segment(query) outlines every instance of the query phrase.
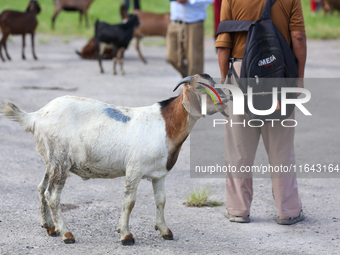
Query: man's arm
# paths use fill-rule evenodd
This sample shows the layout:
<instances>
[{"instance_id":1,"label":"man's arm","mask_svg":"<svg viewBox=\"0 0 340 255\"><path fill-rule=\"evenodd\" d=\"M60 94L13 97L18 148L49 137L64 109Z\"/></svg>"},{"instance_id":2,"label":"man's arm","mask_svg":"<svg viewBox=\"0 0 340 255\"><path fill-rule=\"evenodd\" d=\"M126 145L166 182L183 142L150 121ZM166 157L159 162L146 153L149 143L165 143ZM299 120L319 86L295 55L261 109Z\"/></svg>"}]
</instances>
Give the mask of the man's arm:
<instances>
[{"instance_id":1,"label":"man's arm","mask_svg":"<svg viewBox=\"0 0 340 255\"><path fill-rule=\"evenodd\" d=\"M229 57L231 52L231 48L221 47L219 48L218 49L218 59L221 75L222 80L224 83L224 81L227 76L229 68Z\"/></svg>"},{"instance_id":2,"label":"man's arm","mask_svg":"<svg viewBox=\"0 0 340 255\"><path fill-rule=\"evenodd\" d=\"M292 41L293 51L295 55L298 60L298 78L302 78L303 79L298 79L298 86L303 88L304 86L303 82L305 66L307 53L306 39L306 35L305 32L297 31L292 31L291 34Z\"/></svg>"}]
</instances>

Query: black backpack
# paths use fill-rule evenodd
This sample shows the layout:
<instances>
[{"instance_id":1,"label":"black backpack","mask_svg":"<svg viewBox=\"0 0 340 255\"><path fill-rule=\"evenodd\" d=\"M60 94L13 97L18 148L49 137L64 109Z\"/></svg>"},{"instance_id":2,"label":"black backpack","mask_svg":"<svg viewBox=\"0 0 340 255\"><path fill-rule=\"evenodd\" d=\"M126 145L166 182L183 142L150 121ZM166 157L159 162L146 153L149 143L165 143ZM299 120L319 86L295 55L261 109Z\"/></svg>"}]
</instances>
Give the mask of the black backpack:
<instances>
[{"instance_id":1,"label":"black backpack","mask_svg":"<svg viewBox=\"0 0 340 255\"><path fill-rule=\"evenodd\" d=\"M227 20L220 22L216 36L221 33L232 32L237 32L248 31L246 42L243 55L241 71L239 79L233 67L233 63L236 59L230 58L231 66L228 73L228 79L231 75L232 71L243 93L246 94L248 85L253 88L253 93L271 93L273 87L277 87L279 92L277 98L278 100L276 109L272 114L264 116L256 115L249 111L246 103L246 110L250 119L284 119L289 117L294 109L295 104L287 104L286 115L281 115L281 87L296 87L296 79L298 76L298 71L297 60L292 50L278 29L274 24L271 18L271 7L276 0L267 0L259 20L254 21L234 20ZM253 95L253 105L256 110L267 110L271 108L272 104L272 94L264 94L262 95ZM296 98L296 93L288 93L286 98ZM293 78L291 79L276 79L278 78Z\"/></svg>"}]
</instances>

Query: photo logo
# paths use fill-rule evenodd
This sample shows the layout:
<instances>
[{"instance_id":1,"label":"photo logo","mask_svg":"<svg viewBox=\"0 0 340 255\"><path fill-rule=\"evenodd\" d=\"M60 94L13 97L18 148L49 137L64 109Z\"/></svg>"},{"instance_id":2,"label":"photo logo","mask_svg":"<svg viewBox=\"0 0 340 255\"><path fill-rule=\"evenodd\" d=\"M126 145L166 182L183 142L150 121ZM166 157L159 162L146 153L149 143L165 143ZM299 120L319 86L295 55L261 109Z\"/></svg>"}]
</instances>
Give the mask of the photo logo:
<instances>
[{"instance_id":1,"label":"photo logo","mask_svg":"<svg viewBox=\"0 0 340 255\"><path fill-rule=\"evenodd\" d=\"M280 92L278 92L278 88L273 87L271 94L272 94L272 105L270 109L264 110L260 110L256 109L253 105L253 88L248 86L247 91L247 102L249 110L254 114L264 116L272 114L277 108L277 104L278 94L281 94L281 114L286 115L287 104L293 104L305 115L313 115L302 105L308 102L311 98L311 94L308 89L297 87L282 87ZM244 115L245 113L244 95L241 89L235 85L223 84L216 84L214 88L228 89L232 93L233 99L233 115ZM296 99L287 98L287 93L300 93L306 96L303 98L294 98ZM203 116L206 115L206 111L207 107L206 97L202 97L202 104L201 113ZM216 94L220 101L221 105L223 104L218 94L215 89L208 85L203 83L199 83L207 87L210 89ZM216 101L211 93L205 89L201 88L203 90L213 99L216 105Z\"/></svg>"}]
</instances>

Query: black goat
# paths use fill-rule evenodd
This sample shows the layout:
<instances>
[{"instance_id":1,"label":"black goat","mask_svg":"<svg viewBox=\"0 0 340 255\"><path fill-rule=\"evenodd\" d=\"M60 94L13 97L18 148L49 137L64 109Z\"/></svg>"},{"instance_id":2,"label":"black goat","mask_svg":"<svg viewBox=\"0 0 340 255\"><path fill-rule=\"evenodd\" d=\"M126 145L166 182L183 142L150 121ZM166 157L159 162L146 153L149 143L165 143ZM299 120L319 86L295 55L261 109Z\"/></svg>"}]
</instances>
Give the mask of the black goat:
<instances>
[{"instance_id":1,"label":"black goat","mask_svg":"<svg viewBox=\"0 0 340 255\"><path fill-rule=\"evenodd\" d=\"M127 48L133 36L134 28L139 25L139 21L137 15L130 15L128 21L122 24L111 25L104 22L99 22L97 19L95 26L95 39L96 49L98 53L98 57L100 72L103 73L102 62L102 56L106 48L110 47L113 48L113 74L116 74L116 63L118 62L120 65L121 74L124 75L123 66L123 58L124 52Z\"/></svg>"},{"instance_id":2,"label":"black goat","mask_svg":"<svg viewBox=\"0 0 340 255\"><path fill-rule=\"evenodd\" d=\"M9 10L3 11L0 15L0 26L3 36L0 42L0 56L2 61L6 61L2 55L1 49L3 45L8 60L11 60L7 50L6 43L7 38L10 34L15 35L22 35L23 40L22 49L22 59L25 59L24 49L25 47L25 37L26 33L30 33L32 41L32 52L34 59L37 59L34 48L34 41L35 29L38 23L36 17L37 14L40 13L41 9L37 1L31 0L25 12L21 12Z\"/></svg>"}]
</instances>

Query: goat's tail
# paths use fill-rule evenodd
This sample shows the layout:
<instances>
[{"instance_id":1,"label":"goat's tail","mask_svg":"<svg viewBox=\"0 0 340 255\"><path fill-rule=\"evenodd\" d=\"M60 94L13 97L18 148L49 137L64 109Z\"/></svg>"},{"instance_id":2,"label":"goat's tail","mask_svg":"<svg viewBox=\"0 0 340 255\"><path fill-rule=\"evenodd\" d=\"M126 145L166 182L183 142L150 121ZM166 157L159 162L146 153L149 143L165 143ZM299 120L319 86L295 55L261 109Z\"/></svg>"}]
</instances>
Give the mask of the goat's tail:
<instances>
[{"instance_id":1,"label":"goat's tail","mask_svg":"<svg viewBox=\"0 0 340 255\"><path fill-rule=\"evenodd\" d=\"M26 132L32 132L33 134L34 128L34 120L33 115L30 114L23 111L18 107L14 104L10 102L0 102L0 113L1 113L5 116L9 117L12 121L18 122L20 125L24 127Z\"/></svg>"}]
</instances>

